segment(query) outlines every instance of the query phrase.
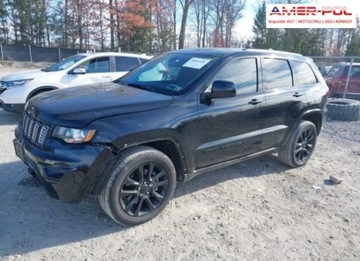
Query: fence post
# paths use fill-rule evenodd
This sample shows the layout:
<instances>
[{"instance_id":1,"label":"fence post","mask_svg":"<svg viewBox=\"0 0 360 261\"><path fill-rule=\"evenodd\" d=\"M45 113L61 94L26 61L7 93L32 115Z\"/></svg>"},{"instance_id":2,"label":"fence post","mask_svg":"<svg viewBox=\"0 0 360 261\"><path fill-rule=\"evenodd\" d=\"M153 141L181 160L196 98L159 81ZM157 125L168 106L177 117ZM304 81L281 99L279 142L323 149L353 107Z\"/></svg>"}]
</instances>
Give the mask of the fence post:
<instances>
[{"instance_id":1,"label":"fence post","mask_svg":"<svg viewBox=\"0 0 360 261\"><path fill-rule=\"evenodd\" d=\"M30 62L33 63L32 54L31 50L31 46L29 44L28 46L30 59Z\"/></svg>"},{"instance_id":2,"label":"fence post","mask_svg":"<svg viewBox=\"0 0 360 261\"><path fill-rule=\"evenodd\" d=\"M348 87L349 80L350 76L353 63L354 59L355 58L351 58L351 60L349 68L347 77L344 90L343 97L344 98L346 98L346 95Z\"/></svg>"},{"instance_id":3,"label":"fence post","mask_svg":"<svg viewBox=\"0 0 360 261\"><path fill-rule=\"evenodd\" d=\"M61 49L59 47L58 50L59 62L60 62L62 58L61 57Z\"/></svg>"},{"instance_id":4,"label":"fence post","mask_svg":"<svg viewBox=\"0 0 360 261\"><path fill-rule=\"evenodd\" d=\"M2 61L4 61L4 57L2 44L0 44L0 48L1 56Z\"/></svg>"}]
</instances>

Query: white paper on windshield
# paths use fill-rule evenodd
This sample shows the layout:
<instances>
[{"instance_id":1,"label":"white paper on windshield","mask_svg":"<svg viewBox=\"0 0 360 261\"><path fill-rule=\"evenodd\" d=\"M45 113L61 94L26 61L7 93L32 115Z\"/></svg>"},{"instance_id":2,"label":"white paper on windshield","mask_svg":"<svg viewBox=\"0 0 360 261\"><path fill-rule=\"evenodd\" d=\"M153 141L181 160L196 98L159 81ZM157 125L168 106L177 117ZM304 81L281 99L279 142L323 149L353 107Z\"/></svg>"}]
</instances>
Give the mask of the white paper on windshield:
<instances>
[{"instance_id":1,"label":"white paper on windshield","mask_svg":"<svg viewBox=\"0 0 360 261\"><path fill-rule=\"evenodd\" d=\"M186 67L196 69L200 69L204 66L211 61L211 59L205 58L199 58L195 57L193 58L192 58L184 64L183 63L183 67Z\"/></svg>"}]
</instances>

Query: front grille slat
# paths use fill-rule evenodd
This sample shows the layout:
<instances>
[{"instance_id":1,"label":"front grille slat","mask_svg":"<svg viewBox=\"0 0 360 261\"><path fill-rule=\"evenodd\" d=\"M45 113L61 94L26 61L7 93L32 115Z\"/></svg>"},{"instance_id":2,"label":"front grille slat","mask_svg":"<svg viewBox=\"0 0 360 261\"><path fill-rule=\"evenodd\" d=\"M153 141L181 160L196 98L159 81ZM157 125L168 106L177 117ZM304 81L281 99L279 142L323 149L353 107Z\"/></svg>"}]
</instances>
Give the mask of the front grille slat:
<instances>
[{"instance_id":1,"label":"front grille slat","mask_svg":"<svg viewBox=\"0 0 360 261\"><path fill-rule=\"evenodd\" d=\"M43 146L51 128L48 125L44 124L36 119L32 117L32 116L25 112L22 119L21 126L23 135L28 139L35 144L42 146Z\"/></svg>"},{"instance_id":2,"label":"front grille slat","mask_svg":"<svg viewBox=\"0 0 360 261\"><path fill-rule=\"evenodd\" d=\"M50 127L46 125L43 125L41 128L39 136L37 142L41 145L43 145L45 141L47 134L49 131Z\"/></svg>"}]
</instances>

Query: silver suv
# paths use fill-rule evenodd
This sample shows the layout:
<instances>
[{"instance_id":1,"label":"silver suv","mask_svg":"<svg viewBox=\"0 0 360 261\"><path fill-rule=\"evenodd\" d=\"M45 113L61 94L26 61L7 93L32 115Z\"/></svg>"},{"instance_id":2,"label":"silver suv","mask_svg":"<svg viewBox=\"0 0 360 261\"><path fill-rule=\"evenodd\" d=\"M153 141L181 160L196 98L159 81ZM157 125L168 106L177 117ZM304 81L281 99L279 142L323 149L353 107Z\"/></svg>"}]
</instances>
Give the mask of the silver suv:
<instances>
[{"instance_id":1,"label":"silver suv","mask_svg":"<svg viewBox=\"0 0 360 261\"><path fill-rule=\"evenodd\" d=\"M29 99L41 93L57 89L79 86L84 86L92 84L100 84L110 82L120 77L150 59L150 56L125 53L118 53L86 53L75 55L47 68L27 71L11 74L3 77L0 81L0 108L6 111L15 112L22 112L25 104Z\"/></svg>"}]
</instances>

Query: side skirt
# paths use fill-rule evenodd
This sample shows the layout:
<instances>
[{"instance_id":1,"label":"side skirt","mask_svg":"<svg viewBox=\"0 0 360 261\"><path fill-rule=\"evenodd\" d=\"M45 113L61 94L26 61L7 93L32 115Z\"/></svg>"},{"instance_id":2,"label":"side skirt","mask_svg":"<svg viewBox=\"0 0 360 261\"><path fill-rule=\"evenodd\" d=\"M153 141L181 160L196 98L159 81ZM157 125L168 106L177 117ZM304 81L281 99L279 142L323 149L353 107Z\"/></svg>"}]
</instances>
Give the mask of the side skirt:
<instances>
[{"instance_id":1,"label":"side skirt","mask_svg":"<svg viewBox=\"0 0 360 261\"><path fill-rule=\"evenodd\" d=\"M213 171L218 169L227 167L253 158L259 157L259 156L275 152L279 149L277 148L271 148L264 151L259 152L249 155L239 158L224 162L209 166L204 168L198 169L193 172L189 174L184 174L184 181L188 181L199 175L203 174L204 173Z\"/></svg>"}]
</instances>

